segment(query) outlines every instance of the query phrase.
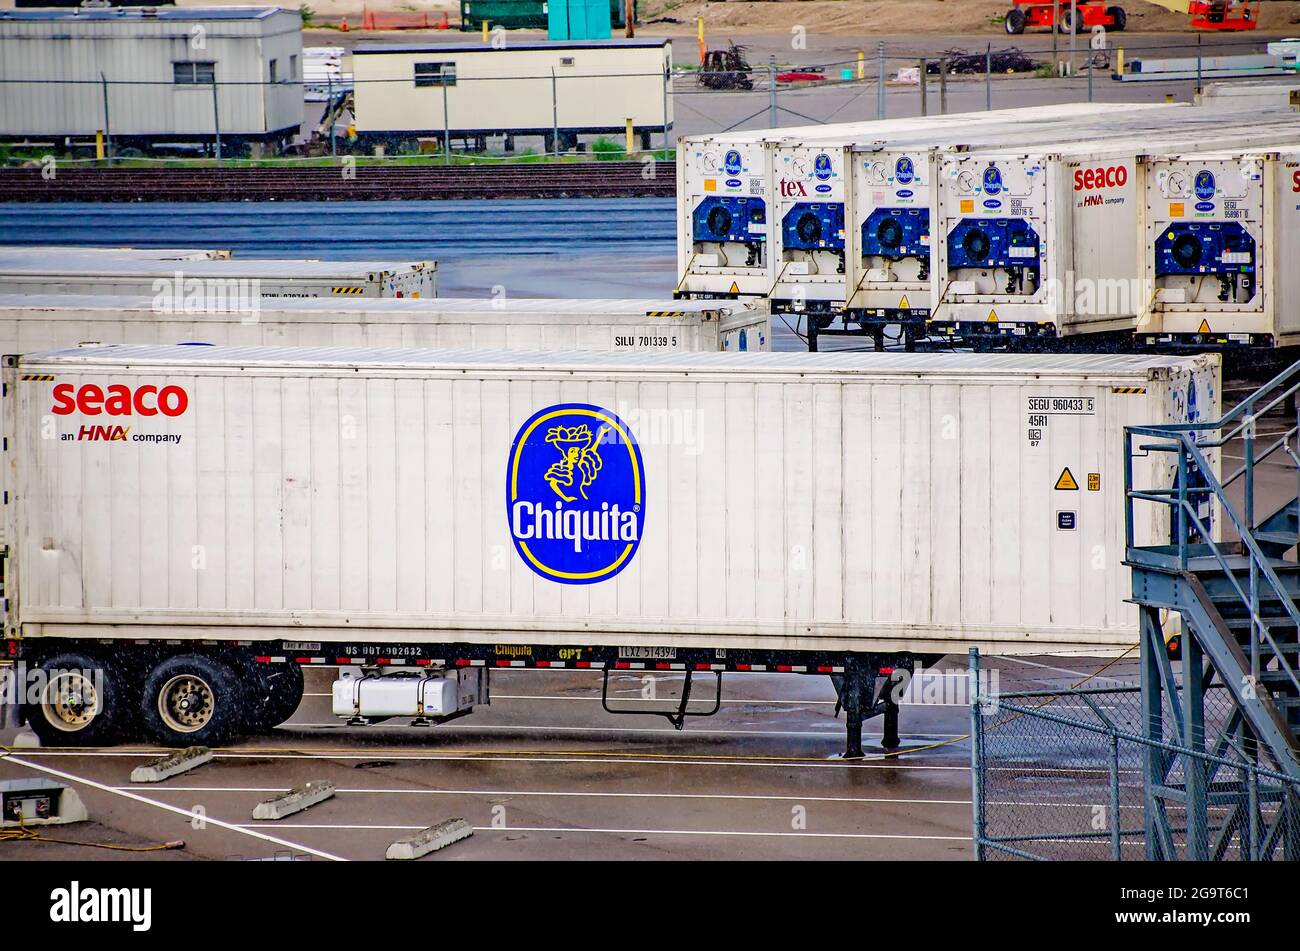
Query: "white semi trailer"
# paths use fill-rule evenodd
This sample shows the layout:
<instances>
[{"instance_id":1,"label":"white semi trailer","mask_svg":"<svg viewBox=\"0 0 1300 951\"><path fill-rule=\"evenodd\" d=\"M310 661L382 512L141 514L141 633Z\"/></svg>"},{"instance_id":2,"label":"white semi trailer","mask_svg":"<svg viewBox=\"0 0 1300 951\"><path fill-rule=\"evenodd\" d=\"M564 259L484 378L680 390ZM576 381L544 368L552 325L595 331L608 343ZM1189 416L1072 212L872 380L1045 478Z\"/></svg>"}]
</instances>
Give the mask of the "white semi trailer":
<instances>
[{"instance_id":1,"label":"white semi trailer","mask_svg":"<svg viewBox=\"0 0 1300 951\"><path fill-rule=\"evenodd\" d=\"M387 298L286 298L262 301L252 315L235 309L207 311L200 307L158 308L153 297L0 294L0 353L17 353L76 345L84 342L153 344L205 343L218 345L461 348L520 350L605 350L667 352L771 350L770 316L761 302L634 299L435 298L414 300Z\"/></svg>"},{"instance_id":2,"label":"white semi trailer","mask_svg":"<svg viewBox=\"0 0 1300 951\"><path fill-rule=\"evenodd\" d=\"M390 261L319 261L239 258L224 260L159 261L135 258L90 257L76 250L35 260L0 261L0 293L120 295L156 297L162 307L182 308L187 302L215 309L209 302L243 302L245 309L266 298L336 297L389 297L426 298L436 296L436 262L395 263Z\"/></svg>"},{"instance_id":3,"label":"white semi trailer","mask_svg":"<svg viewBox=\"0 0 1300 951\"><path fill-rule=\"evenodd\" d=\"M720 678L730 670L832 675L848 713L848 753L860 755L862 718L885 714L885 746L897 745L897 709L887 674L975 644L992 653L1124 650L1138 638L1124 553L1123 426L1218 414L1218 357L914 354L654 354L98 346L3 358L6 441L5 655L47 673L51 689L26 703L22 714L46 743L106 743L142 728L163 744L204 744L282 723L299 703L303 666L341 667L333 710L353 722L397 716L437 722L489 701L487 675L496 667L677 671ZM1168 484L1170 461L1153 455L1136 461L1144 484ZM1154 516L1134 527L1141 545L1169 536L1168 519Z\"/></svg>"}]
</instances>

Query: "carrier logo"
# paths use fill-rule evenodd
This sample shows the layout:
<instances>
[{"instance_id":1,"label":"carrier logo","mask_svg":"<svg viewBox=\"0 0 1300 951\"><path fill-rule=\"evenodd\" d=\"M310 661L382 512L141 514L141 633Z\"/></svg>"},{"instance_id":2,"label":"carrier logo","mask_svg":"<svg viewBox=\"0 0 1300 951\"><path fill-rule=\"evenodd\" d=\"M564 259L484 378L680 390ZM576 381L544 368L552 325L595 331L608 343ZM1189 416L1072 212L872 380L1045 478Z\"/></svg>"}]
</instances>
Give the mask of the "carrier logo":
<instances>
[{"instance_id":1,"label":"carrier logo","mask_svg":"<svg viewBox=\"0 0 1300 951\"><path fill-rule=\"evenodd\" d=\"M985 193L991 196L999 194L1002 190L1003 186L1002 174L996 166L990 165L984 171L982 178L982 186Z\"/></svg>"},{"instance_id":2,"label":"carrier logo","mask_svg":"<svg viewBox=\"0 0 1300 951\"><path fill-rule=\"evenodd\" d=\"M565 584L588 584L612 578L630 563L640 543L644 524L646 486L641 451L629 426L611 411L589 404L572 403L551 406L537 412L522 425L512 445L507 480L507 514L515 548L533 571L545 578Z\"/></svg>"},{"instance_id":3,"label":"carrier logo","mask_svg":"<svg viewBox=\"0 0 1300 951\"><path fill-rule=\"evenodd\" d=\"M742 168L742 160L739 151L732 149L725 154L724 161L724 170L728 175L735 176L741 172Z\"/></svg>"},{"instance_id":4,"label":"carrier logo","mask_svg":"<svg viewBox=\"0 0 1300 951\"><path fill-rule=\"evenodd\" d=\"M1203 202L1213 199L1216 193L1216 181L1212 172L1208 170L1202 170L1197 173L1194 182L1194 193L1196 198Z\"/></svg>"},{"instance_id":5,"label":"carrier logo","mask_svg":"<svg viewBox=\"0 0 1300 951\"><path fill-rule=\"evenodd\" d=\"M915 176L915 169L913 160L910 157L904 156L897 160L895 168L895 178L898 183L906 185L912 182Z\"/></svg>"},{"instance_id":6,"label":"carrier logo","mask_svg":"<svg viewBox=\"0 0 1300 951\"><path fill-rule=\"evenodd\" d=\"M814 160L814 175L818 180L823 181L829 179L832 175L831 157L824 152L818 154Z\"/></svg>"}]
</instances>

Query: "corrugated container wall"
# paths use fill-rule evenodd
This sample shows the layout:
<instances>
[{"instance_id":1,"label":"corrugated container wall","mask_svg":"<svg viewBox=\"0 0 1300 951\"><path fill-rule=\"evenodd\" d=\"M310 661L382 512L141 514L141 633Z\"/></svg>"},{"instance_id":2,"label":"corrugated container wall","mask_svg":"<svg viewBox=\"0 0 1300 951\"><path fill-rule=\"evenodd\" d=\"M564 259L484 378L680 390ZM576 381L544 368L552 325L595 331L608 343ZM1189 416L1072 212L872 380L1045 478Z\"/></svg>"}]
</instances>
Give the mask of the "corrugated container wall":
<instances>
[{"instance_id":1,"label":"corrugated container wall","mask_svg":"<svg viewBox=\"0 0 1300 951\"><path fill-rule=\"evenodd\" d=\"M5 372L15 502L6 508L13 554L5 572L9 625L25 635L378 641L382 643L480 643L951 652L976 643L993 652L1111 649L1137 641L1124 553L1124 425L1218 415L1218 358L928 354L613 354L106 347L9 359ZM149 417L86 415L77 396L88 385L90 395L122 387L170 409ZM1137 458L1139 482L1168 485L1168 458ZM1168 535L1168 515L1150 514L1135 526L1139 545ZM130 423L128 437L96 436L93 427Z\"/></svg>"}]
</instances>

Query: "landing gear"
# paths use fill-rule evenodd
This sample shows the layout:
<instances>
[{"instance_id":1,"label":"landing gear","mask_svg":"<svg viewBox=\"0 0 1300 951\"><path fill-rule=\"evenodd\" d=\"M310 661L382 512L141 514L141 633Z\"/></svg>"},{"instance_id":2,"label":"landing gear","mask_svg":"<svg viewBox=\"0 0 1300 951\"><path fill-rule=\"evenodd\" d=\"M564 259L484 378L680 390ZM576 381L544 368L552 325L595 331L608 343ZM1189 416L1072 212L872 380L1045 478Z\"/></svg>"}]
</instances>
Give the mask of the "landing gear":
<instances>
[{"instance_id":1,"label":"landing gear","mask_svg":"<svg viewBox=\"0 0 1300 951\"><path fill-rule=\"evenodd\" d=\"M846 719L846 740L845 759L862 759L865 755L862 746L862 725L864 721L878 715L883 715L881 747L887 751L898 749L901 745L898 729L899 718L898 695L910 678L913 662L911 658L899 658L885 665L879 657L852 655L846 659L843 674L832 674L832 680L838 695L838 706L843 708Z\"/></svg>"}]
</instances>

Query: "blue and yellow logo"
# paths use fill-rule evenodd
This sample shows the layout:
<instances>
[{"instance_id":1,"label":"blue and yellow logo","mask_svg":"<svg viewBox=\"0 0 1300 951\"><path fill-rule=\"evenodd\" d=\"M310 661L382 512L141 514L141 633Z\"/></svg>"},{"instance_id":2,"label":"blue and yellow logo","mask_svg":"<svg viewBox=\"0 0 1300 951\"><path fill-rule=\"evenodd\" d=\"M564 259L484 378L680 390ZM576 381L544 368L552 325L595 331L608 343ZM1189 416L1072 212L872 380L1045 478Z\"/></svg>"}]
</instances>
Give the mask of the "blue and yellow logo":
<instances>
[{"instance_id":1,"label":"blue and yellow logo","mask_svg":"<svg viewBox=\"0 0 1300 951\"><path fill-rule=\"evenodd\" d=\"M999 194L1002 191L1003 185L1002 175L999 169L993 165L989 165L984 171L982 178L982 186L985 193L991 196Z\"/></svg>"},{"instance_id":2,"label":"blue and yellow logo","mask_svg":"<svg viewBox=\"0 0 1300 951\"><path fill-rule=\"evenodd\" d=\"M833 170L830 156L823 151L814 157L814 175L819 180L824 181L832 177Z\"/></svg>"},{"instance_id":3,"label":"blue and yellow logo","mask_svg":"<svg viewBox=\"0 0 1300 951\"><path fill-rule=\"evenodd\" d=\"M911 183L915 176L915 168L913 160L907 156L900 156L896 162L895 175L896 181L901 184L906 185Z\"/></svg>"},{"instance_id":4,"label":"blue and yellow logo","mask_svg":"<svg viewBox=\"0 0 1300 951\"><path fill-rule=\"evenodd\" d=\"M1200 170L1194 178L1194 192L1196 197L1203 202L1211 201L1216 196L1216 180L1212 172L1208 170Z\"/></svg>"},{"instance_id":5,"label":"blue and yellow logo","mask_svg":"<svg viewBox=\"0 0 1300 951\"><path fill-rule=\"evenodd\" d=\"M533 571L547 579L567 584L589 584L612 578L630 563L639 545L644 525L646 486L642 455L631 429L616 414L595 405L574 403L553 405L537 412L523 424L512 443L506 489L509 527L516 550Z\"/></svg>"}]
</instances>

